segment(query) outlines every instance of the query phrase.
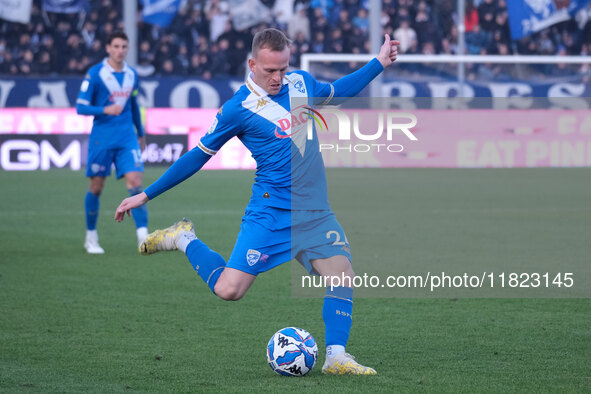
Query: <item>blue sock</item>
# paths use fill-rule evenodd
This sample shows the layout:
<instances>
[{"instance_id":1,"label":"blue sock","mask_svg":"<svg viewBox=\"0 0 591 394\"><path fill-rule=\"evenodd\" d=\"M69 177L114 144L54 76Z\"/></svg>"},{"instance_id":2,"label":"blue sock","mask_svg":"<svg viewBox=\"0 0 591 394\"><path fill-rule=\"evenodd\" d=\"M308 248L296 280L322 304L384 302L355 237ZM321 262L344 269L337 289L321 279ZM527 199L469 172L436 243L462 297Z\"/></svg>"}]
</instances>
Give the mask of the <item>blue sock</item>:
<instances>
[{"instance_id":1,"label":"blue sock","mask_svg":"<svg viewBox=\"0 0 591 394\"><path fill-rule=\"evenodd\" d=\"M99 203L99 195L95 195L88 190L85 199L85 204L86 226L87 230L95 230L97 222L100 204Z\"/></svg>"},{"instance_id":2,"label":"blue sock","mask_svg":"<svg viewBox=\"0 0 591 394\"><path fill-rule=\"evenodd\" d=\"M215 285L221 274L226 264L226 263L222 256L216 252L211 250L208 246L199 239L195 239L189 243L186 250L186 254L192 266L215 295L214 289Z\"/></svg>"},{"instance_id":3,"label":"blue sock","mask_svg":"<svg viewBox=\"0 0 591 394\"><path fill-rule=\"evenodd\" d=\"M132 215L134 220L136 224L136 228L144 227L148 227L148 212L147 207L145 204L137 208L131 210ZM142 185L134 188L128 189L130 196L133 196L141 193L143 190Z\"/></svg>"},{"instance_id":4,"label":"blue sock","mask_svg":"<svg viewBox=\"0 0 591 394\"><path fill-rule=\"evenodd\" d=\"M346 287L334 287L332 290L328 288L325 295L322 314L325 325L325 336L326 346L337 345L346 346L348 340L352 322L353 296L353 289Z\"/></svg>"}]
</instances>

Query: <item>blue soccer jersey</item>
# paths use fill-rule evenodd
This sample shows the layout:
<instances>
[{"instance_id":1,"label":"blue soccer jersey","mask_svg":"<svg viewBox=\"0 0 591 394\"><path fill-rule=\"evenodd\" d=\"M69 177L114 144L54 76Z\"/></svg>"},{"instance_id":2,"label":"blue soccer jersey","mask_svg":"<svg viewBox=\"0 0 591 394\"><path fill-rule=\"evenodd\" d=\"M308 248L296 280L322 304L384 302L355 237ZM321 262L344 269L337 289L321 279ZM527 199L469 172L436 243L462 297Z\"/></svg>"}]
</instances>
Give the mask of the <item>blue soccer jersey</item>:
<instances>
[{"instance_id":1,"label":"blue soccer jersey","mask_svg":"<svg viewBox=\"0 0 591 394\"><path fill-rule=\"evenodd\" d=\"M137 137L145 135L141 120L139 106L137 102L138 86L137 72L125 63L122 71L118 72L109 65L107 58L100 63L90 68L81 85L76 107L79 114L95 116L89 143L90 147L97 146L103 149L123 148L137 146ZM123 107L121 114L116 116L103 113L105 107L113 104L117 104Z\"/></svg>"},{"instance_id":2,"label":"blue soccer jersey","mask_svg":"<svg viewBox=\"0 0 591 394\"><path fill-rule=\"evenodd\" d=\"M361 69L330 84L318 82L309 73L297 71L287 74L278 94L270 96L250 78L220 110L208 132L193 150L184 155L155 182L145 190L147 197L152 199L194 174L230 139L235 136L250 150L257 164L256 176L249 205L246 210L232 254L225 267L236 269L254 275L266 271L295 257L309 272L313 272L312 260L342 255L351 260L349 245L345 233L329 207L325 172L315 127L308 130L307 115L317 101L329 103L333 97L344 98L357 95L384 67L375 59ZM189 258L191 262L199 260L198 254ZM193 254L187 250L188 257Z\"/></svg>"},{"instance_id":3,"label":"blue soccer jersey","mask_svg":"<svg viewBox=\"0 0 591 394\"><path fill-rule=\"evenodd\" d=\"M197 147L210 156L214 154L231 138L237 136L250 151L258 165L249 206L268 206L286 209L299 209L318 210L329 209L323 161L318 146L318 142L315 130L309 137L304 126L305 120L301 115L291 110L292 100L301 100L303 103L313 105L310 99L319 97L328 98L333 90L330 84L318 82L307 73L302 71L296 71L286 75L281 89L278 94L270 96L249 77L246 82L229 101L225 103L218 113L214 122L208 133L199 142Z\"/></svg>"},{"instance_id":4,"label":"blue soccer jersey","mask_svg":"<svg viewBox=\"0 0 591 394\"><path fill-rule=\"evenodd\" d=\"M306 127L300 127L303 120L292 106L292 100L297 100L298 107L302 107L301 103L311 108L317 101L329 103L333 97L343 98L356 96L374 78L384 69L376 58L355 72L330 84L317 81L307 72L295 71L286 75L281 89L278 94L270 96L249 77L244 85L220 109L209 131L199 142L196 148L184 155L161 177L145 190L147 197L152 199L194 174L230 139L236 135L249 150L257 163L256 177L249 207L272 207L296 210L324 210L329 209L323 160L319 148L315 126L309 134Z\"/></svg>"}]
</instances>

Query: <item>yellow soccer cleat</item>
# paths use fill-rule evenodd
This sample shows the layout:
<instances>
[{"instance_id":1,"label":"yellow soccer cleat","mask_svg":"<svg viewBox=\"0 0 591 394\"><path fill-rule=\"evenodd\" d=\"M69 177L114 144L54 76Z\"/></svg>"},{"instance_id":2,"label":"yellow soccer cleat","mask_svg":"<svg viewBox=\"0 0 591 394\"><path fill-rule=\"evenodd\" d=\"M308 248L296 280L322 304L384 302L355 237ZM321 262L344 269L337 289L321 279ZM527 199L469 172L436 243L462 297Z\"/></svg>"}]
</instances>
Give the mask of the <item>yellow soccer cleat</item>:
<instances>
[{"instance_id":1,"label":"yellow soccer cleat","mask_svg":"<svg viewBox=\"0 0 591 394\"><path fill-rule=\"evenodd\" d=\"M147 235L144 240L139 246L139 252L143 255L149 255L161 251L170 251L178 249L177 242L181 234L188 232L194 234L194 228L193 223L189 220L184 218L169 227L161 230L157 230Z\"/></svg>"},{"instance_id":2,"label":"yellow soccer cleat","mask_svg":"<svg viewBox=\"0 0 591 394\"><path fill-rule=\"evenodd\" d=\"M372 368L363 366L356 362L353 356L347 353L340 353L333 357L327 358L323 366L322 371L323 374L332 375L375 375L378 373Z\"/></svg>"}]
</instances>

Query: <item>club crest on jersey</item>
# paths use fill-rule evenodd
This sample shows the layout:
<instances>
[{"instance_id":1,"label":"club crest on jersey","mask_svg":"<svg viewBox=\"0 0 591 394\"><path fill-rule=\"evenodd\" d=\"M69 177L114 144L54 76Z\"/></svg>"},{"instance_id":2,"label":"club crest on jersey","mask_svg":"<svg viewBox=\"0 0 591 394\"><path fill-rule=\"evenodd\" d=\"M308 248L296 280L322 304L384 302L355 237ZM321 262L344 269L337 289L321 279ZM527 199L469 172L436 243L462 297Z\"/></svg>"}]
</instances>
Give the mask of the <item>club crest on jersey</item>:
<instances>
[{"instance_id":1,"label":"club crest on jersey","mask_svg":"<svg viewBox=\"0 0 591 394\"><path fill-rule=\"evenodd\" d=\"M294 88L298 90L301 94L305 93L305 88L303 82L300 80L294 84Z\"/></svg>"},{"instance_id":2,"label":"club crest on jersey","mask_svg":"<svg viewBox=\"0 0 591 394\"><path fill-rule=\"evenodd\" d=\"M261 254L259 251L251 249L250 249L247 251L246 258L249 265L250 266L252 266L258 262L261 256Z\"/></svg>"}]
</instances>

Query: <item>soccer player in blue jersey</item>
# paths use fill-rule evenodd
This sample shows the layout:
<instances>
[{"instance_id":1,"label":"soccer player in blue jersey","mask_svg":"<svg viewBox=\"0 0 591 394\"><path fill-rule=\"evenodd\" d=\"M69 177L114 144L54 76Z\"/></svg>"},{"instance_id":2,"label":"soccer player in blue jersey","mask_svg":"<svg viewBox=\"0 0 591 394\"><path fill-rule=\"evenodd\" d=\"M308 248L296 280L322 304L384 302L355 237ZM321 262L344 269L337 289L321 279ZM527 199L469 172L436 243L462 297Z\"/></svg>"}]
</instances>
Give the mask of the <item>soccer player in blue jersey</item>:
<instances>
[{"instance_id":1,"label":"soccer player in blue jersey","mask_svg":"<svg viewBox=\"0 0 591 394\"><path fill-rule=\"evenodd\" d=\"M139 106L137 101L138 87L138 76L135 70L128 66L124 60L128 51L128 38L124 32L113 32L107 39L106 48L108 55L102 62L90 68L81 86L76 105L78 114L95 116L89 140L86 176L90 178L90 185L85 198L86 227L87 229L85 247L88 253L95 254L105 253L98 241L98 234L96 229L99 210L99 198L104 186L106 176L110 175L112 163L115 165L117 180L125 176L126 186L131 196L143 193L142 183L143 165L141 153L145 146L145 133L142 125ZM148 215L145 205L132 210L139 245L147 235Z\"/></svg>"},{"instance_id":2,"label":"soccer player in blue jersey","mask_svg":"<svg viewBox=\"0 0 591 394\"><path fill-rule=\"evenodd\" d=\"M253 41L252 57L249 61L251 73L246 82L219 111L209 131L193 150L184 155L144 192L121 201L114 218L120 222L130 210L137 208L196 173L230 138L237 136L251 152L257 163L256 177L252 192L231 257L227 261L196 237L192 223L185 218L166 229L149 234L139 249L143 255L165 250L180 250L185 253L193 267L215 295L225 300L238 300L244 295L259 274L295 258L311 273L349 279L349 285L327 289L323 305L322 316L324 321L327 356L321 372L328 374L374 375L376 370L359 364L345 350L352 322L353 271L348 242L328 203L325 171L316 134L309 138L306 133L297 133L293 124L291 100L302 99L311 105L356 95L396 59L398 42L386 37L378 56L357 71L330 84L317 81L305 71L286 72L290 55L289 41L283 33L274 29L267 29L256 34Z\"/></svg>"}]
</instances>

